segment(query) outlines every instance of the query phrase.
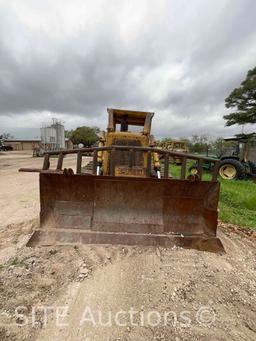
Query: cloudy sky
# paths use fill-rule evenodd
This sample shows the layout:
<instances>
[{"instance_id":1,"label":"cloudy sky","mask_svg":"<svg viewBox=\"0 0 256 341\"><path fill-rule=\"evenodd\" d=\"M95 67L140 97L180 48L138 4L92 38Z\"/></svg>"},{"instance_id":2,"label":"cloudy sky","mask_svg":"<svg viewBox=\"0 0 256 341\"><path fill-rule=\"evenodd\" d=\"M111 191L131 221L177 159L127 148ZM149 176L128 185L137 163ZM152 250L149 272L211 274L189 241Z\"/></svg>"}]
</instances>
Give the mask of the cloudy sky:
<instances>
[{"instance_id":1,"label":"cloudy sky","mask_svg":"<svg viewBox=\"0 0 256 341\"><path fill-rule=\"evenodd\" d=\"M51 116L64 120L66 129L71 129L81 125L96 125L104 129L107 123L106 108L111 107L155 111L155 115L153 128L155 136L160 137L168 136L183 137L198 134L228 136L241 131L241 127L224 128L223 114L225 113L224 100L233 88L239 85L248 70L256 65L256 0L84 0L0 0L0 132L8 132L16 137L29 138L39 136L39 129L43 122L50 122ZM254 126L246 126L244 131L253 131Z\"/></svg>"}]
</instances>

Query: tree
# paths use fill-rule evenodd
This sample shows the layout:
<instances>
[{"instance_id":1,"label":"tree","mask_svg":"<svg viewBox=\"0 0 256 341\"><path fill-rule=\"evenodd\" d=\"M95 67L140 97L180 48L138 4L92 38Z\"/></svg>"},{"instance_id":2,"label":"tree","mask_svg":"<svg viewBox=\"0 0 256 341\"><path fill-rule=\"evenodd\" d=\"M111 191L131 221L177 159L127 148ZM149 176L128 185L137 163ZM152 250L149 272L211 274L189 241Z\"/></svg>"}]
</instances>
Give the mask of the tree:
<instances>
[{"instance_id":1,"label":"tree","mask_svg":"<svg viewBox=\"0 0 256 341\"><path fill-rule=\"evenodd\" d=\"M9 133L2 133L4 134L0 134L0 139L8 139L15 138Z\"/></svg>"},{"instance_id":2,"label":"tree","mask_svg":"<svg viewBox=\"0 0 256 341\"><path fill-rule=\"evenodd\" d=\"M190 143L190 148L191 152L193 152L203 154L207 152L208 146L208 137L205 135L199 136L197 135L193 135L191 140Z\"/></svg>"},{"instance_id":3,"label":"tree","mask_svg":"<svg viewBox=\"0 0 256 341\"><path fill-rule=\"evenodd\" d=\"M235 88L225 100L225 106L228 108L235 108L236 111L229 114L223 116L226 121L227 119L226 125L229 126L236 124L242 125L248 123L252 123L250 124L256 123L256 67L253 69L248 71L246 79L242 82L240 88Z\"/></svg>"},{"instance_id":4,"label":"tree","mask_svg":"<svg viewBox=\"0 0 256 341\"><path fill-rule=\"evenodd\" d=\"M74 131L73 129L71 130L65 130L65 138L71 138L72 135Z\"/></svg>"},{"instance_id":5,"label":"tree","mask_svg":"<svg viewBox=\"0 0 256 341\"><path fill-rule=\"evenodd\" d=\"M211 146L210 144L211 152L212 152L217 155L221 154L222 151L225 144L225 142L222 137L217 137L216 139L212 141Z\"/></svg>"},{"instance_id":6,"label":"tree","mask_svg":"<svg viewBox=\"0 0 256 341\"><path fill-rule=\"evenodd\" d=\"M73 143L73 144L77 145L80 143L82 143L85 147L89 147L96 143L98 140L98 135L97 135L100 131L101 130L97 127L93 127L81 126L83 127L79 127L72 131L71 130L70 138Z\"/></svg>"}]
</instances>

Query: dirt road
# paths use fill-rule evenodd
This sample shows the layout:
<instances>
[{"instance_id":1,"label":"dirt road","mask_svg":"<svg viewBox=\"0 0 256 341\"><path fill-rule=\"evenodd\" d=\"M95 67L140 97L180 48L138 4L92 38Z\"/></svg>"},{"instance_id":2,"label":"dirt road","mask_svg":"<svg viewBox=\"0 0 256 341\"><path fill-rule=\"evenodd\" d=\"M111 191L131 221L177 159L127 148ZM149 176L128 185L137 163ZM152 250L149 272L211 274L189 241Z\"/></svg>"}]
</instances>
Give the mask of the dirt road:
<instances>
[{"instance_id":1,"label":"dirt road","mask_svg":"<svg viewBox=\"0 0 256 341\"><path fill-rule=\"evenodd\" d=\"M38 174L17 172L19 167L31 166L36 167L41 165L42 159L31 159L29 154L15 153L4 153L0 158L0 290L1 294L0 307L0 340L85 340L89 341L140 340L256 340L256 264L255 235L248 236L231 226L220 225L219 234L227 254L219 255L191 250L157 248L94 246L39 248L27 248L25 244L34 228L38 225L39 204L38 199ZM75 160L71 158L65 161L69 168Z\"/></svg>"}]
</instances>

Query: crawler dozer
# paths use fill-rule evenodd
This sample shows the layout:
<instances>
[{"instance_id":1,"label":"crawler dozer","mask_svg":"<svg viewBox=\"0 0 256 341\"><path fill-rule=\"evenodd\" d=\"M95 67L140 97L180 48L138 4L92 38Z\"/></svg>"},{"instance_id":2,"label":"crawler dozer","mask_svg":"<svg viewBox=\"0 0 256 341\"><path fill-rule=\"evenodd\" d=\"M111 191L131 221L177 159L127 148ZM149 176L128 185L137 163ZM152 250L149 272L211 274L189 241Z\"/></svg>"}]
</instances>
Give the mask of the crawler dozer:
<instances>
[{"instance_id":1,"label":"crawler dozer","mask_svg":"<svg viewBox=\"0 0 256 341\"><path fill-rule=\"evenodd\" d=\"M43 169L20 169L20 171L34 171L40 173L40 228L34 231L27 245L80 244L111 244L156 246L192 248L205 251L220 252L224 250L221 241L216 237L217 221L217 209L219 194L219 184L217 180L218 160L210 159L215 165L212 170L212 178L208 181L202 181L202 164L207 159L185 153L181 153L157 148L151 134L151 124L154 113L114 109L108 109L108 127L106 132L101 134L100 141L97 147L47 152L44 156ZM176 157L181 159L180 174L178 180L170 175L169 159ZM63 162L65 155L77 154L76 170L63 168ZM92 169L91 174L83 169L83 156L92 153ZM189 160L197 161L199 167L196 175L188 174L187 168ZM58 154L57 166L53 169L50 164L50 157Z\"/></svg>"},{"instance_id":2,"label":"crawler dozer","mask_svg":"<svg viewBox=\"0 0 256 341\"><path fill-rule=\"evenodd\" d=\"M187 146L186 141L182 140L175 140L171 139L173 140L167 140L163 142L160 142L159 144L162 148L167 149L171 151L175 151L183 153L188 153L188 151L189 151ZM173 162L177 165L181 165L182 161L180 158L175 158L171 161Z\"/></svg>"}]
</instances>

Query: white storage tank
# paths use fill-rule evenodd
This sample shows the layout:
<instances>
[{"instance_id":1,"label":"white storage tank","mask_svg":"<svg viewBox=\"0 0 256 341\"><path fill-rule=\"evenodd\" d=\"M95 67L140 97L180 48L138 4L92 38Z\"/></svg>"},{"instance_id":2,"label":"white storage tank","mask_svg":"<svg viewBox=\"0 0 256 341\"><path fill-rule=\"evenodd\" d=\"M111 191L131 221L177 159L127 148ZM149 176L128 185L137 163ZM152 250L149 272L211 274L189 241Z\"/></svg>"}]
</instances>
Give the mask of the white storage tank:
<instances>
[{"instance_id":1,"label":"white storage tank","mask_svg":"<svg viewBox=\"0 0 256 341\"><path fill-rule=\"evenodd\" d=\"M40 129L41 133L41 141L44 146L45 149L50 150L64 149L65 147L65 131L64 126L61 121L56 120L58 119L53 119L53 124L44 126Z\"/></svg>"}]
</instances>

